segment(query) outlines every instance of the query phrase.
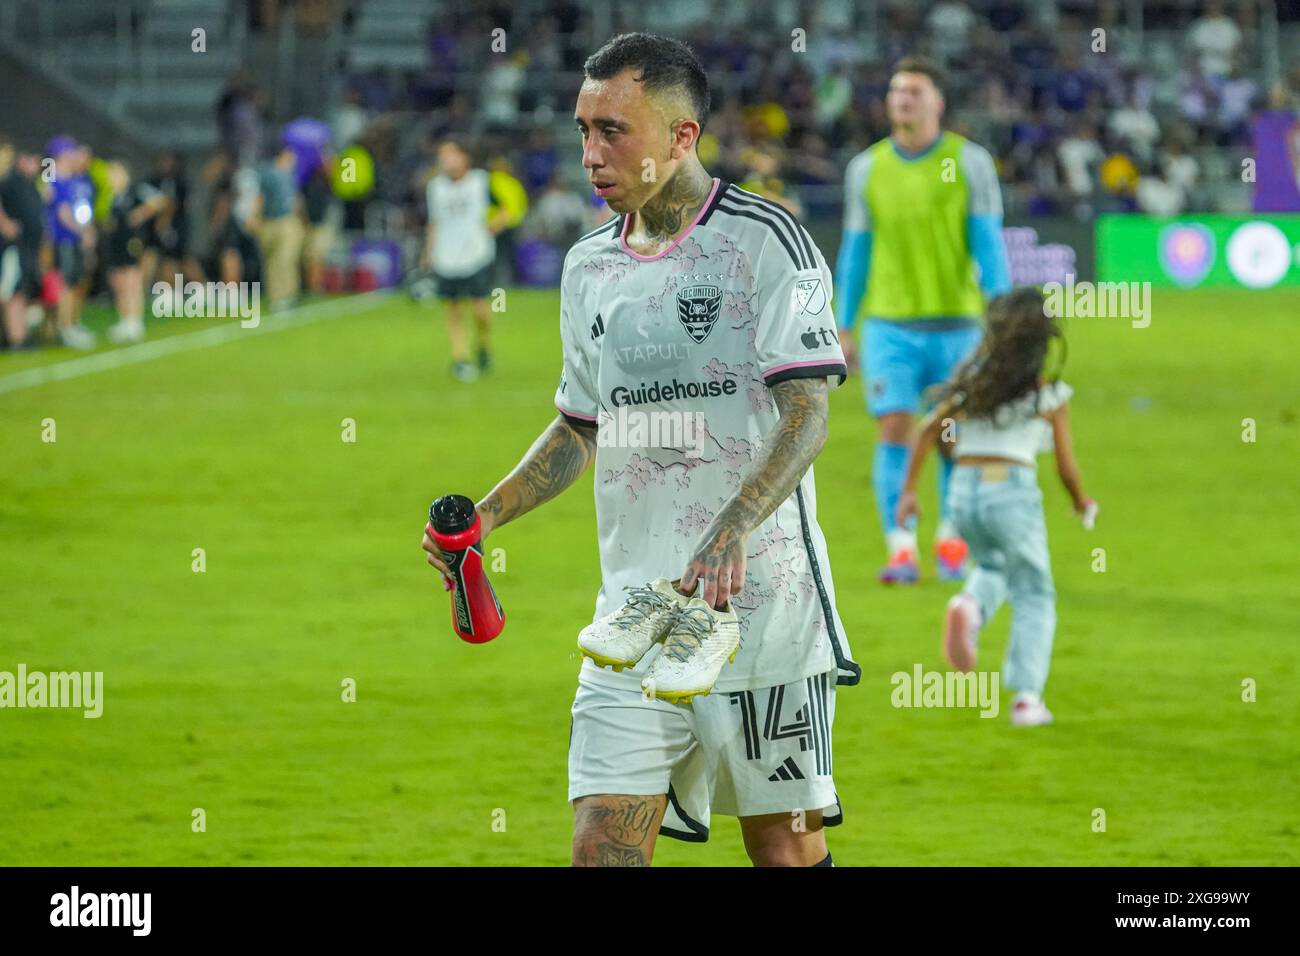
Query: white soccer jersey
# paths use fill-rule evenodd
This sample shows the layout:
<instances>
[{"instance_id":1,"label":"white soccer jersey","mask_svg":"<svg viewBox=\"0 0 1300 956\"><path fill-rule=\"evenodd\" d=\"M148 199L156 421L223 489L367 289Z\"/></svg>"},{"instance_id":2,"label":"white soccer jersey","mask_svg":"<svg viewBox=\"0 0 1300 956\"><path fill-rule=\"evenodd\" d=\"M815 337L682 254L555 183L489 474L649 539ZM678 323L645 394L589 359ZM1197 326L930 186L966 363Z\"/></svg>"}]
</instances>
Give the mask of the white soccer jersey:
<instances>
[{"instance_id":1,"label":"white soccer jersey","mask_svg":"<svg viewBox=\"0 0 1300 956\"><path fill-rule=\"evenodd\" d=\"M561 286L561 326L565 367L554 401L566 418L600 427L594 479L602 582L594 610L597 618L622 606L626 587L682 575L704 529L737 488L780 417L769 387L795 377L827 377L839 385L847 373L831 309L831 273L811 238L784 207L716 179L708 201L687 233L664 253L650 258L631 251L623 237L629 219L621 215L577 242L566 255ZM797 489L748 539L744 590L732 600L741 622L742 644L734 663L725 665L715 688L728 691L775 686L837 669L839 683L856 684L859 674L837 613L824 537L816 521L814 477L811 467ZM583 672L597 682L612 676L586 659ZM659 651L654 648L635 669L642 674Z\"/></svg>"},{"instance_id":2,"label":"white soccer jersey","mask_svg":"<svg viewBox=\"0 0 1300 956\"><path fill-rule=\"evenodd\" d=\"M459 278L472 275L492 263L495 256L495 239L487 225L491 197L488 172L472 168L457 182L442 174L432 177L427 186L428 222L435 226L433 257L435 273L446 278Z\"/></svg>"}]
</instances>

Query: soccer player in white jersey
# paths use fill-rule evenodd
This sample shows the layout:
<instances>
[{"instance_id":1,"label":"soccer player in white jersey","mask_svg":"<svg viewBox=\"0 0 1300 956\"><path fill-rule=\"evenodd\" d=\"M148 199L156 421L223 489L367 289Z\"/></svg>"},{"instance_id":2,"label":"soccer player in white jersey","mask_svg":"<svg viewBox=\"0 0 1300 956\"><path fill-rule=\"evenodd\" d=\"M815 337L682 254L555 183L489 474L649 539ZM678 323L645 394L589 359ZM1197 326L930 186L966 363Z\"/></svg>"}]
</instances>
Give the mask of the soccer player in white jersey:
<instances>
[{"instance_id":1,"label":"soccer player in white jersey","mask_svg":"<svg viewBox=\"0 0 1300 956\"><path fill-rule=\"evenodd\" d=\"M652 648L637 666L617 674L584 659L572 712L568 794L576 814L572 853L574 865L648 865L659 833L698 843L708 838L710 812L739 817L746 850L755 865L831 866L823 829L843 820L832 777L831 736L836 684L856 684L860 675L838 617L825 542L817 521L812 463L826 441L828 392L847 372L831 315L831 272L806 231L782 207L707 175L695 150L710 105L706 76L689 46L672 39L637 33L617 36L587 60L575 112L588 177L617 217L577 242L566 256L561 289L563 372L554 400L560 412L513 471L476 505L486 534L564 491L593 463L602 579L594 616L610 614L628 600L627 589L680 577L678 591L736 611L742 632L739 653L722 671L710 694L679 705L643 693L640 679L660 650ZM650 412L695 416L692 440L677 447L625 440L634 430L610 426ZM441 554L426 535L428 562L447 574ZM571 637L555 634L558 649Z\"/></svg>"},{"instance_id":2,"label":"soccer player in white jersey","mask_svg":"<svg viewBox=\"0 0 1300 956\"><path fill-rule=\"evenodd\" d=\"M442 141L438 150L438 172L427 184L427 226L421 267L435 273L439 298L446 301L453 374L462 381L470 381L491 368L489 295L496 250L494 237L505 225L501 212L490 217L492 198L487 171L473 168L467 147L455 138ZM471 362L468 341L461 314L461 302L468 301L476 322L478 351L477 366Z\"/></svg>"}]
</instances>

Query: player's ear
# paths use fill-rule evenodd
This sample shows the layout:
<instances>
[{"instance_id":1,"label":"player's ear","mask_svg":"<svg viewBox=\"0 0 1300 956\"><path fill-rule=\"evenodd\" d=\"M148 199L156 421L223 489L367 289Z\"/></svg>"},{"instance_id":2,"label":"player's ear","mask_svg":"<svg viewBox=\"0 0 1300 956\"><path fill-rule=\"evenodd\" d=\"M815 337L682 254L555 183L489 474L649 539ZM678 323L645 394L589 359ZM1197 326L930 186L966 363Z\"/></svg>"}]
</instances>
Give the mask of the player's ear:
<instances>
[{"instance_id":1,"label":"player's ear","mask_svg":"<svg viewBox=\"0 0 1300 956\"><path fill-rule=\"evenodd\" d=\"M695 119L685 118L674 121L672 128L672 144L670 152L672 160L679 160L685 157L697 143L700 135L700 125Z\"/></svg>"}]
</instances>

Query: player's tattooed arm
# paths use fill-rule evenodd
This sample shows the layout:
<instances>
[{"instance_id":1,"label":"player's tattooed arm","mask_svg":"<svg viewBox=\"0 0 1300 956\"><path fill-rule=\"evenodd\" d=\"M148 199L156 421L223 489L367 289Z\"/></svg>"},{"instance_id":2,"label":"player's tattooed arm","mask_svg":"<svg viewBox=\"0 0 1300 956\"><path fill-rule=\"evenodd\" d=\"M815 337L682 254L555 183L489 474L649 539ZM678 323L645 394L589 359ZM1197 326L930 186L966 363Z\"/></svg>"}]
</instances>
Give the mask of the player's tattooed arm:
<instances>
[{"instance_id":1,"label":"player's tattooed arm","mask_svg":"<svg viewBox=\"0 0 1300 956\"><path fill-rule=\"evenodd\" d=\"M827 440L829 384L825 378L800 378L779 383L771 388L781 417L735 494L726 502L703 533L682 580L680 590L691 594L697 580L701 588L697 595L715 607L724 606L731 595L738 594L743 588L746 562L746 543L750 534L792 494Z\"/></svg>"},{"instance_id":2,"label":"player's tattooed arm","mask_svg":"<svg viewBox=\"0 0 1300 956\"><path fill-rule=\"evenodd\" d=\"M572 424L562 416L557 416L531 447L519 463L476 507L481 523L481 537L485 538L496 528L551 499L573 484L594 458L597 445L597 430L594 422L590 427ZM446 557L426 529L421 542L428 563L442 574L450 586L450 571Z\"/></svg>"},{"instance_id":3,"label":"player's tattooed arm","mask_svg":"<svg viewBox=\"0 0 1300 956\"><path fill-rule=\"evenodd\" d=\"M596 449L596 427L572 424L562 416L557 416L531 447L519 463L477 506L484 528L484 534L522 515L559 494L574 483L594 458Z\"/></svg>"}]
</instances>

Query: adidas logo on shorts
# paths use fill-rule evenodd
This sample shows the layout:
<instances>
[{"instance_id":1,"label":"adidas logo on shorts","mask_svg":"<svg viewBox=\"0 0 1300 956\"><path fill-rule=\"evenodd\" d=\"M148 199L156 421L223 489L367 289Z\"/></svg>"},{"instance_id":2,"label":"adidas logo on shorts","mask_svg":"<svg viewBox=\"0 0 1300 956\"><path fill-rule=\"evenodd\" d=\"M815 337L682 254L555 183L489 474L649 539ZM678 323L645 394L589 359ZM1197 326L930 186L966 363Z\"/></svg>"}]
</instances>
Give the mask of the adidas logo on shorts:
<instances>
[{"instance_id":1,"label":"adidas logo on shorts","mask_svg":"<svg viewBox=\"0 0 1300 956\"><path fill-rule=\"evenodd\" d=\"M787 757L785 760L767 779L771 782L802 780L805 778L799 767L791 757Z\"/></svg>"}]
</instances>

